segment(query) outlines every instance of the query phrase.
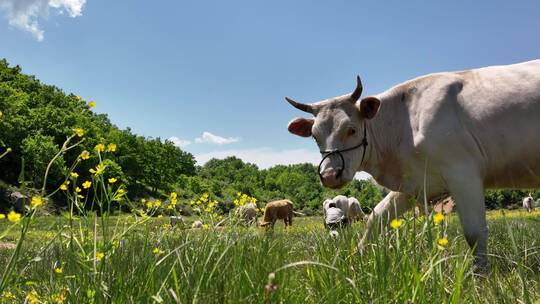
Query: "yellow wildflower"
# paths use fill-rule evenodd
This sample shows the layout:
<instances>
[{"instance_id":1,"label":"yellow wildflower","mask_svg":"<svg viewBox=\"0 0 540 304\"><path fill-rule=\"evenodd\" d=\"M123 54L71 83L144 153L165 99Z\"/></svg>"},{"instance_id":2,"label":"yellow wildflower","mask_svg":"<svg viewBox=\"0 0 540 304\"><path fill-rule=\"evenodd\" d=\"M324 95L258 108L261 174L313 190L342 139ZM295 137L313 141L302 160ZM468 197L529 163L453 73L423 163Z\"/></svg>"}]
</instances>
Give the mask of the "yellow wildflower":
<instances>
[{"instance_id":1,"label":"yellow wildflower","mask_svg":"<svg viewBox=\"0 0 540 304\"><path fill-rule=\"evenodd\" d=\"M111 144L108 144L107 149L108 152L116 152L117 148L117 145L113 143L109 143Z\"/></svg>"},{"instance_id":2,"label":"yellow wildflower","mask_svg":"<svg viewBox=\"0 0 540 304\"><path fill-rule=\"evenodd\" d=\"M443 250L444 250L446 246L447 246L449 242L447 238L440 238L439 240L438 238L437 244L438 249Z\"/></svg>"},{"instance_id":3,"label":"yellow wildflower","mask_svg":"<svg viewBox=\"0 0 540 304\"><path fill-rule=\"evenodd\" d=\"M147 208L152 208L153 206L152 202L150 201L149 200L146 204Z\"/></svg>"},{"instance_id":4,"label":"yellow wildflower","mask_svg":"<svg viewBox=\"0 0 540 304\"><path fill-rule=\"evenodd\" d=\"M78 194L79 193L81 192L81 188L80 187L76 187L75 190Z\"/></svg>"},{"instance_id":5,"label":"yellow wildflower","mask_svg":"<svg viewBox=\"0 0 540 304\"><path fill-rule=\"evenodd\" d=\"M79 177L78 173L75 172L71 172L70 175L72 178L78 178Z\"/></svg>"},{"instance_id":6,"label":"yellow wildflower","mask_svg":"<svg viewBox=\"0 0 540 304\"><path fill-rule=\"evenodd\" d=\"M0 119L3 115L2 111L1 110L0 113Z\"/></svg>"},{"instance_id":7,"label":"yellow wildflower","mask_svg":"<svg viewBox=\"0 0 540 304\"><path fill-rule=\"evenodd\" d=\"M40 303L39 296L35 290L32 290L31 292L27 294L26 299L26 303L31 304L38 304Z\"/></svg>"},{"instance_id":8,"label":"yellow wildflower","mask_svg":"<svg viewBox=\"0 0 540 304\"><path fill-rule=\"evenodd\" d=\"M172 192L170 195L171 200L173 200L177 199L177 193L176 192Z\"/></svg>"},{"instance_id":9,"label":"yellow wildflower","mask_svg":"<svg viewBox=\"0 0 540 304\"><path fill-rule=\"evenodd\" d=\"M80 155L80 156L82 160L86 160L90 158L90 153L88 151L84 150Z\"/></svg>"},{"instance_id":10,"label":"yellow wildflower","mask_svg":"<svg viewBox=\"0 0 540 304\"><path fill-rule=\"evenodd\" d=\"M73 130L75 134L79 137L83 137L85 133L84 129L80 128L76 128Z\"/></svg>"},{"instance_id":11,"label":"yellow wildflower","mask_svg":"<svg viewBox=\"0 0 540 304\"><path fill-rule=\"evenodd\" d=\"M96 151L101 152L105 151L105 145L100 143L101 144L97 144L94 148Z\"/></svg>"},{"instance_id":12,"label":"yellow wildflower","mask_svg":"<svg viewBox=\"0 0 540 304\"><path fill-rule=\"evenodd\" d=\"M95 169L89 169L89 172L96 175L99 175L103 173L106 167L106 166L101 163L99 163L96 167Z\"/></svg>"},{"instance_id":13,"label":"yellow wildflower","mask_svg":"<svg viewBox=\"0 0 540 304\"><path fill-rule=\"evenodd\" d=\"M403 224L403 220L399 219L393 219L390 224L391 228L395 229L399 229L402 225Z\"/></svg>"},{"instance_id":14,"label":"yellow wildflower","mask_svg":"<svg viewBox=\"0 0 540 304\"><path fill-rule=\"evenodd\" d=\"M209 225L207 224L203 224L202 228L203 226L203 229L208 229L209 227Z\"/></svg>"},{"instance_id":15,"label":"yellow wildflower","mask_svg":"<svg viewBox=\"0 0 540 304\"><path fill-rule=\"evenodd\" d=\"M161 214L156 217L158 218L163 218L163 214L162 216Z\"/></svg>"},{"instance_id":16,"label":"yellow wildflower","mask_svg":"<svg viewBox=\"0 0 540 304\"><path fill-rule=\"evenodd\" d=\"M87 189L91 187L92 183L91 181L85 181L82 185L84 189Z\"/></svg>"},{"instance_id":17,"label":"yellow wildflower","mask_svg":"<svg viewBox=\"0 0 540 304\"><path fill-rule=\"evenodd\" d=\"M124 195L126 192L126 190L122 188L119 188L117 191L118 194L120 195Z\"/></svg>"},{"instance_id":18,"label":"yellow wildflower","mask_svg":"<svg viewBox=\"0 0 540 304\"><path fill-rule=\"evenodd\" d=\"M156 255L160 255L160 254L164 253L162 250L156 247L156 248L153 249L153 253Z\"/></svg>"},{"instance_id":19,"label":"yellow wildflower","mask_svg":"<svg viewBox=\"0 0 540 304\"><path fill-rule=\"evenodd\" d=\"M96 102L94 101L90 101L89 100L88 105L90 108L94 108L96 106Z\"/></svg>"},{"instance_id":20,"label":"yellow wildflower","mask_svg":"<svg viewBox=\"0 0 540 304\"><path fill-rule=\"evenodd\" d=\"M101 261L105 256L106 255L102 252L96 252L96 259L97 261Z\"/></svg>"},{"instance_id":21,"label":"yellow wildflower","mask_svg":"<svg viewBox=\"0 0 540 304\"><path fill-rule=\"evenodd\" d=\"M65 191L68 189L68 185L65 183L60 186L60 190Z\"/></svg>"},{"instance_id":22,"label":"yellow wildflower","mask_svg":"<svg viewBox=\"0 0 540 304\"><path fill-rule=\"evenodd\" d=\"M43 203L44 203L42 198L38 196L34 197L32 197L31 201L31 205L33 208L43 205Z\"/></svg>"},{"instance_id":23,"label":"yellow wildflower","mask_svg":"<svg viewBox=\"0 0 540 304\"><path fill-rule=\"evenodd\" d=\"M6 218L5 214L0 213L0 220L5 219Z\"/></svg>"},{"instance_id":24,"label":"yellow wildflower","mask_svg":"<svg viewBox=\"0 0 540 304\"><path fill-rule=\"evenodd\" d=\"M108 181L110 184L113 184L117 182L117 179L113 177L114 178L109 178Z\"/></svg>"},{"instance_id":25,"label":"yellow wildflower","mask_svg":"<svg viewBox=\"0 0 540 304\"><path fill-rule=\"evenodd\" d=\"M154 204L156 208L157 207L160 207L161 205L161 201L160 200L156 200Z\"/></svg>"},{"instance_id":26,"label":"yellow wildflower","mask_svg":"<svg viewBox=\"0 0 540 304\"><path fill-rule=\"evenodd\" d=\"M55 303L61 304L65 302L66 298L65 291L64 289L63 291L57 294L53 294L51 297L51 298L54 302Z\"/></svg>"},{"instance_id":27,"label":"yellow wildflower","mask_svg":"<svg viewBox=\"0 0 540 304\"><path fill-rule=\"evenodd\" d=\"M11 292L9 291L5 291L1 294L0 299L5 300L11 300L12 302L9 303L15 303L14 300L16 300L16 298L14 294Z\"/></svg>"},{"instance_id":28,"label":"yellow wildflower","mask_svg":"<svg viewBox=\"0 0 540 304\"><path fill-rule=\"evenodd\" d=\"M440 212L436 213L433 217L433 221L435 225L439 225L445 218L444 214Z\"/></svg>"},{"instance_id":29,"label":"yellow wildflower","mask_svg":"<svg viewBox=\"0 0 540 304\"><path fill-rule=\"evenodd\" d=\"M54 272L57 274L62 274L63 272L63 271L62 267L58 267L54 269Z\"/></svg>"}]
</instances>

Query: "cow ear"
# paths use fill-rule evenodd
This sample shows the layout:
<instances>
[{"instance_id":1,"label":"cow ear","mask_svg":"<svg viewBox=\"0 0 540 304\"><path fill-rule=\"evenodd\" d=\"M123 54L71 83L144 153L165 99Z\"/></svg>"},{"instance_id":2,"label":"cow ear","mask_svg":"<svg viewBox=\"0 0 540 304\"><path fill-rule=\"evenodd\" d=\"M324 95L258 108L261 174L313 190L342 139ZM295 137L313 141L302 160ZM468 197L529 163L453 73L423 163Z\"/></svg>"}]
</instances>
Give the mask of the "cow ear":
<instances>
[{"instance_id":1,"label":"cow ear","mask_svg":"<svg viewBox=\"0 0 540 304\"><path fill-rule=\"evenodd\" d=\"M293 134L303 137L310 137L312 134L312 127L314 123L314 119L298 118L294 118L288 125L288 131Z\"/></svg>"},{"instance_id":2,"label":"cow ear","mask_svg":"<svg viewBox=\"0 0 540 304\"><path fill-rule=\"evenodd\" d=\"M360 103L360 113L361 117L367 119L371 119L377 114L380 104L380 100L375 97L367 97L363 99L362 99Z\"/></svg>"}]
</instances>

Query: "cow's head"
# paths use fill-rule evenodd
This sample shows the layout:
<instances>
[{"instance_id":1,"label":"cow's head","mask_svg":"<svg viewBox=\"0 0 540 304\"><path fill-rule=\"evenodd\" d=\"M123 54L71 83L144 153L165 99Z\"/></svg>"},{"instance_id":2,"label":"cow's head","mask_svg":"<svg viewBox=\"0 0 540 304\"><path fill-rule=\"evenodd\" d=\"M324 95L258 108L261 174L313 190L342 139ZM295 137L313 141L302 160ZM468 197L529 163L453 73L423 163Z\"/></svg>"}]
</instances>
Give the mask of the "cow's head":
<instances>
[{"instance_id":1,"label":"cow's head","mask_svg":"<svg viewBox=\"0 0 540 304\"><path fill-rule=\"evenodd\" d=\"M354 91L350 94L328 99L311 104L302 104L289 98L285 100L298 109L313 114L314 118L295 118L288 125L289 132L302 137L313 137L316 141L320 151L337 150L343 150L360 145L364 137L365 122L375 116L379 108L380 102L376 97L366 97L359 102L363 87L359 76L357 78L357 85ZM324 186L332 188L340 188L353 179L356 172L360 169L364 146L360 148L344 152L332 154L325 158L321 164L319 173Z\"/></svg>"}]
</instances>

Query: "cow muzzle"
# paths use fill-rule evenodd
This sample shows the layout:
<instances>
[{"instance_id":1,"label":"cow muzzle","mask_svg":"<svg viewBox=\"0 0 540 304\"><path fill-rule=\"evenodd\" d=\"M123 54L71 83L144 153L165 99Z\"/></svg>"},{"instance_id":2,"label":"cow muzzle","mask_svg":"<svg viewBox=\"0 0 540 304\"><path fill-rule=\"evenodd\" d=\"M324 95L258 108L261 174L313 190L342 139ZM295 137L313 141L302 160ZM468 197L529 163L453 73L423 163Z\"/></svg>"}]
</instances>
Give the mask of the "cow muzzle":
<instances>
[{"instance_id":1,"label":"cow muzzle","mask_svg":"<svg viewBox=\"0 0 540 304\"><path fill-rule=\"evenodd\" d=\"M363 148L361 161L360 166L361 167L364 161L365 153L368 145L366 133L366 127L364 124L364 134L363 138L359 144L349 148L343 149L337 149L322 151L319 152L324 156L318 166L318 171L320 179L324 186L331 188L339 188L345 184L341 178L342 174L345 169L345 159L342 153L351 151L361 147ZM338 155L341 166L333 168L328 168L321 172L321 168L325 160L333 155Z\"/></svg>"}]
</instances>

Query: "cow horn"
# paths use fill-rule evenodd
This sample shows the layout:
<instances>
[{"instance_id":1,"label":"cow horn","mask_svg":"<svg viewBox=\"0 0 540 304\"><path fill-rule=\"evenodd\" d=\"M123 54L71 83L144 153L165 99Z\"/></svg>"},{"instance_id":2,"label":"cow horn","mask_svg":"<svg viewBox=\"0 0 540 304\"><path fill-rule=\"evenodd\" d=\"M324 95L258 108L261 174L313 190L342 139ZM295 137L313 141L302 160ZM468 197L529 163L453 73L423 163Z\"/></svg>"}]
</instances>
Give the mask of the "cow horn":
<instances>
[{"instance_id":1,"label":"cow horn","mask_svg":"<svg viewBox=\"0 0 540 304\"><path fill-rule=\"evenodd\" d=\"M352 93L351 96L351 102L354 103L359 99L362 93L363 89L362 83L360 77L361 76L357 76L357 85L355 89Z\"/></svg>"},{"instance_id":2,"label":"cow horn","mask_svg":"<svg viewBox=\"0 0 540 304\"><path fill-rule=\"evenodd\" d=\"M284 98L291 104L291 105L300 110L306 112L314 114L313 113L313 107L312 105L299 103L287 97Z\"/></svg>"}]
</instances>

